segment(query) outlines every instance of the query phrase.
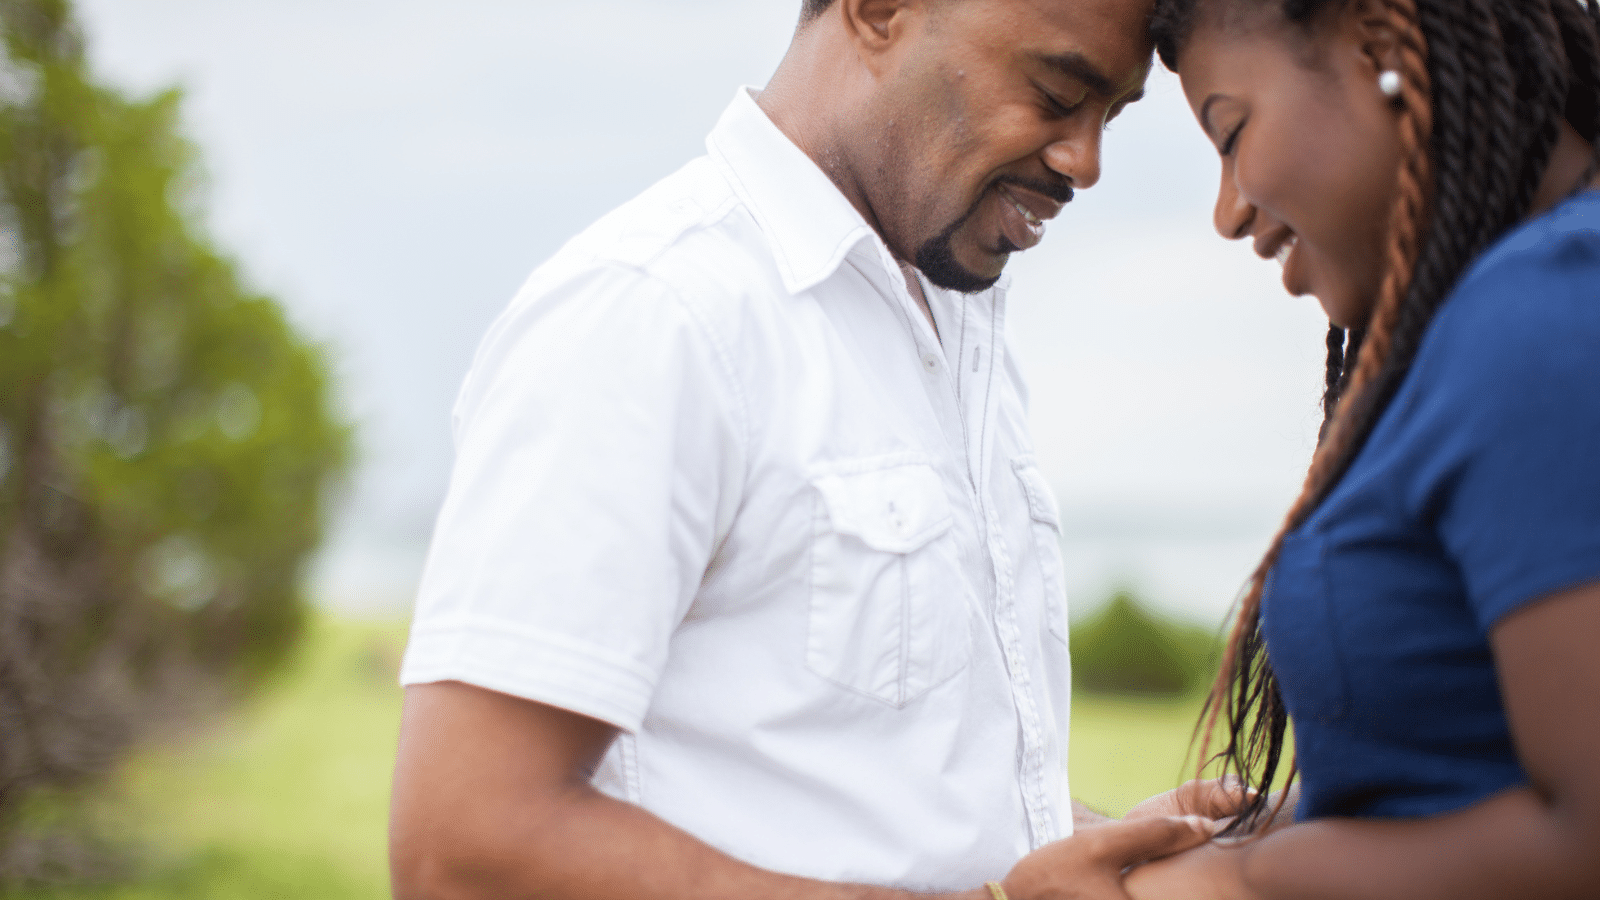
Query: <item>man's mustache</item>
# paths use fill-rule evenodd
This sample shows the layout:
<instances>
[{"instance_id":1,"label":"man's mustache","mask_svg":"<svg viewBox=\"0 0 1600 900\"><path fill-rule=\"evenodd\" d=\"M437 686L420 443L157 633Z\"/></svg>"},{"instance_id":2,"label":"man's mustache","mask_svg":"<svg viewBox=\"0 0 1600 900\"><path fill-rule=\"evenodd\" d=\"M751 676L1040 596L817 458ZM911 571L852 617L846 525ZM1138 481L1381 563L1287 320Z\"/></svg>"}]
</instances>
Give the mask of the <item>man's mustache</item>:
<instances>
[{"instance_id":1,"label":"man's mustache","mask_svg":"<svg viewBox=\"0 0 1600 900\"><path fill-rule=\"evenodd\" d=\"M1063 204L1071 203L1075 196L1075 191L1066 180L1054 181L1049 181L1017 176L1003 176L995 181L995 186L1003 184L1012 184L1035 192Z\"/></svg>"}]
</instances>

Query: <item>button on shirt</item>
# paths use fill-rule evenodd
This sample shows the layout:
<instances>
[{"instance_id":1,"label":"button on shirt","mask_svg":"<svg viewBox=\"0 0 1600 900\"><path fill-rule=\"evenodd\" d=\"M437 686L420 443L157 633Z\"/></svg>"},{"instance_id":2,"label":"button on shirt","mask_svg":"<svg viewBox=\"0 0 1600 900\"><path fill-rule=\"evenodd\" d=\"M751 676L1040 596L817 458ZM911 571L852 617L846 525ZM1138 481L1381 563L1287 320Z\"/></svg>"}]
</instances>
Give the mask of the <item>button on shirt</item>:
<instances>
[{"instance_id":1,"label":"button on shirt","mask_svg":"<svg viewBox=\"0 0 1600 900\"><path fill-rule=\"evenodd\" d=\"M594 780L599 790L638 805L738 859L790 875L926 889L966 889L1003 874L1027 851L1071 832L1064 768L1069 679L1057 509L1031 457L1023 385L1003 339L1003 289L965 297L922 284L939 330L919 311L889 250L820 169L770 122L745 89L708 137L708 153L597 223L537 270L484 340L458 400L454 422L457 462L426 566L402 682L458 680L611 722L622 731Z\"/></svg>"}]
</instances>

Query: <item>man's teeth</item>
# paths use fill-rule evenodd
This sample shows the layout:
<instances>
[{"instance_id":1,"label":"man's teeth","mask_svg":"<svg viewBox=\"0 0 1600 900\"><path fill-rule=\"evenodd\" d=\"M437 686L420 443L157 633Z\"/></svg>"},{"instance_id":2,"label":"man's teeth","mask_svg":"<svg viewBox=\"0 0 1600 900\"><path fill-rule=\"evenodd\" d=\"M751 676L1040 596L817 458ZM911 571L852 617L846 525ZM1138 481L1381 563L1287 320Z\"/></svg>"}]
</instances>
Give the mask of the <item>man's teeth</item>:
<instances>
[{"instance_id":1,"label":"man's teeth","mask_svg":"<svg viewBox=\"0 0 1600 900\"><path fill-rule=\"evenodd\" d=\"M1030 228L1036 233L1042 233L1045 227L1044 222L1016 200L1007 194L1007 199L1019 213Z\"/></svg>"},{"instance_id":2,"label":"man's teeth","mask_svg":"<svg viewBox=\"0 0 1600 900\"><path fill-rule=\"evenodd\" d=\"M1277 251L1276 258L1280 265L1286 265L1288 258L1296 246L1297 238L1289 238Z\"/></svg>"}]
</instances>

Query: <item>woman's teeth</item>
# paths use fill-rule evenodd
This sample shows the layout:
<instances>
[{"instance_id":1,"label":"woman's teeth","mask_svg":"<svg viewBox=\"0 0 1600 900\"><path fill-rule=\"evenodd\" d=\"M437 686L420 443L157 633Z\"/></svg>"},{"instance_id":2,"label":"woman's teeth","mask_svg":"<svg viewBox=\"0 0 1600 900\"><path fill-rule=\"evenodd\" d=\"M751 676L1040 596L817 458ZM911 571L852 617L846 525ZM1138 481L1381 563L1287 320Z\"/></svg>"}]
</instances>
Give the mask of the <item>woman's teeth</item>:
<instances>
[{"instance_id":1,"label":"woman's teeth","mask_svg":"<svg viewBox=\"0 0 1600 900\"><path fill-rule=\"evenodd\" d=\"M1278 249L1275 257L1281 266L1286 264L1289 257L1297 243L1297 238L1291 237Z\"/></svg>"}]
</instances>

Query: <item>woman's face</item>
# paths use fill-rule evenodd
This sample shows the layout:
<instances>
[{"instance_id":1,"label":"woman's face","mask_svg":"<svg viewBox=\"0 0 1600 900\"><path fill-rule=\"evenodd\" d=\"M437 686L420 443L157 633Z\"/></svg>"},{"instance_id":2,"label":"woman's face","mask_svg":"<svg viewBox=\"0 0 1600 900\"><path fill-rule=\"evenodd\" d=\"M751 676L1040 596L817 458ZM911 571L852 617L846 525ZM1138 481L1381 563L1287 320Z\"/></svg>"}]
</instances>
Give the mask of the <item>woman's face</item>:
<instances>
[{"instance_id":1,"label":"woman's face","mask_svg":"<svg viewBox=\"0 0 1600 900\"><path fill-rule=\"evenodd\" d=\"M1181 53L1179 72L1185 94L1201 126L1220 152L1222 168L1214 224L1227 239L1251 238L1260 257L1282 261L1284 286L1294 295L1315 294L1333 323L1348 328L1365 325L1384 272L1385 237L1401 159L1396 111L1378 87L1379 66L1372 59L1358 0L1331 14L1311 34L1282 20L1274 2L1242 21L1201 23Z\"/></svg>"}]
</instances>

